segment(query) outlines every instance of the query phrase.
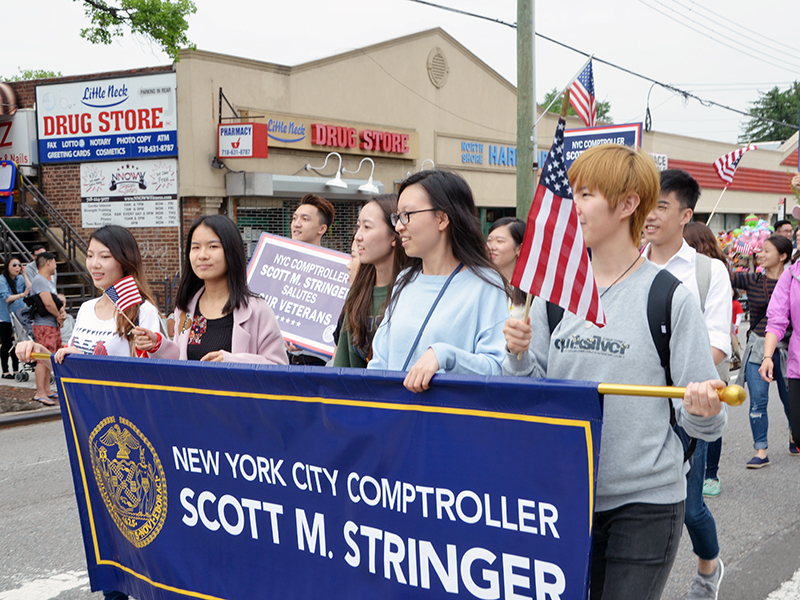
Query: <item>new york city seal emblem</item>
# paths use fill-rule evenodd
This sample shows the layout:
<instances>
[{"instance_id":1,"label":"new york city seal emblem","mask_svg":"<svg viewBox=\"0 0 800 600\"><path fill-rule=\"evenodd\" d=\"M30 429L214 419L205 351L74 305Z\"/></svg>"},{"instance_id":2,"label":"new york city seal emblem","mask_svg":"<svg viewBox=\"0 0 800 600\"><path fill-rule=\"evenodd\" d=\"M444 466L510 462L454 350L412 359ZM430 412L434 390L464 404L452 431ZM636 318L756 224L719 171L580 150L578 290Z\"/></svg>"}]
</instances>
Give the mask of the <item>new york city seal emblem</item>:
<instances>
[{"instance_id":1,"label":"new york city seal emblem","mask_svg":"<svg viewBox=\"0 0 800 600\"><path fill-rule=\"evenodd\" d=\"M92 432L89 439L92 467L99 490L107 509L122 534L137 548L145 547L156 538L164 523L167 511L167 490L164 471L160 460L151 443L134 424L126 419L111 416L101 421Z\"/></svg>"}]
</instances>

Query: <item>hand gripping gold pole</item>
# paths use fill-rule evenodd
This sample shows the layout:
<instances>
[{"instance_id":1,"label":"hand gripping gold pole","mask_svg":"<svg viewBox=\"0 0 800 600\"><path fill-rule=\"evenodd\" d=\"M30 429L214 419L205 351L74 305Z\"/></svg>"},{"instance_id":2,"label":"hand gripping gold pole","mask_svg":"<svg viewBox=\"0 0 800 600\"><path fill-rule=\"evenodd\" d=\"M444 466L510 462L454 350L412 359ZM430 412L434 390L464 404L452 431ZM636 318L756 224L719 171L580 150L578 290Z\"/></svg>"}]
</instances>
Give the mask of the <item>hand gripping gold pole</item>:
<instances>
[{"instance_id":1,"label":"hand gripping gold pole","mask_svg":"<svg viewBox=\"0 0 800 600\"><path fill-rule=\"evenodd\" d=\"M672 398L682 398L686 392L686 387L652 386L621 384L608 384L602 383L598 385L598 392L602 394L640 396ZM738 406L744 403L746 399L746 394L744 388L734 384L717 390L720 400L732 406Z\"/></svg>"}]
</instances>

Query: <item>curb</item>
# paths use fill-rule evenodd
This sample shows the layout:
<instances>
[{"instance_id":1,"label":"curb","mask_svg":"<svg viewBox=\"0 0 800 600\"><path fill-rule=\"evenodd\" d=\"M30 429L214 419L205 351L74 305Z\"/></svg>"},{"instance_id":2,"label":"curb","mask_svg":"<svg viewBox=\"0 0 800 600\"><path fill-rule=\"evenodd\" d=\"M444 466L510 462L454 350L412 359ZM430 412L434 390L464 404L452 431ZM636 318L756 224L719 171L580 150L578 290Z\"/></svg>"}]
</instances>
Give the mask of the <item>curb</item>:
<instances>
[{"instance_id":1,"label":"curb","mask_svg":"<svg viewBox=\"0 0 800 600\"><path fill-rule=\"evenodd\" d=\"M57 420L61 420L61 412L60 407L55 407L46 409L33 411L16 412L10 414L0 415L0 429L3 428L29 424L46 421Z\"/></svg>"}]
</instances>

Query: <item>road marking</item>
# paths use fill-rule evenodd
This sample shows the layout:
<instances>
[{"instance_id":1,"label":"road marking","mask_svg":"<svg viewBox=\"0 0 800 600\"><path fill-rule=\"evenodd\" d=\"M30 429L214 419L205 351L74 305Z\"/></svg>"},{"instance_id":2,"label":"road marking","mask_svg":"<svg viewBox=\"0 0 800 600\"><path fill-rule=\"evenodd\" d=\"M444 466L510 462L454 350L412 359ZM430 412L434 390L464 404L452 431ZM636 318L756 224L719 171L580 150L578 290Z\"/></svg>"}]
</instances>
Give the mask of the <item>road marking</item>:
<instances>
[{"instance_id":1,"label":"road marking","mask_svg":"<svg viewBox=\"0 0 800 600\"><path fill-rule=\"evenodd\" d=\"M3 592L0 592L0 600L49 600L56 597L63 592L69 590L79 587L89 585L89 579L85 572L81 571L71 571L51 576L47 578L34 580L27 582L20 588Z\"/></svg>"},{"instance_id":2,"label":"road marking","mask_svg":"<svg viewBox=\"0 0 800 600\"><path fill-rule=\"evenodd\" d=\"M782 584L781 587L769 594L765 600L795 600L800 597L800 569L794 573L793 577Z\"/></svg>"}]
</instances>

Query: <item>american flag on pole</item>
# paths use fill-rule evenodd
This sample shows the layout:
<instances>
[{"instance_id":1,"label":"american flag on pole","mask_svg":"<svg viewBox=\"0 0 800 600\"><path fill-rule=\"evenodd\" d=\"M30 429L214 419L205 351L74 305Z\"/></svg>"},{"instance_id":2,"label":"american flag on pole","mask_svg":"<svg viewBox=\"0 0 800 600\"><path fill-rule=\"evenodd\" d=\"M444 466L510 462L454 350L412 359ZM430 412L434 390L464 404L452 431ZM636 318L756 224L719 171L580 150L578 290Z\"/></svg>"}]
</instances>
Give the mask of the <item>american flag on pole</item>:
<instances>
[{"instance_id":1,"label":"american flag on pole","mask_svg":"<svg viewBox=\"0 0 800 600\"><path fill-rule=\"evenodd\" d=\"M743 154L748 151L757 149L757 145L748 145L747 147L738 149L721 157L714 162L714 166L718 175L728 188L731 184L738 164Z\"/></svg>"},{"instance_id":2,"label":"american flag on pole","mask_svg":"<svg viewBox=\"0 0 800 600\"><path fill-rule=\"evenodd\" d=\"M596 104L592 64L591 59L585 68L570 86L570 103L588 128L596 126L597 119L596 110Z\"/></svg>"},{"instance_id":3,"label":"american flag on pole","mask_svg":"<svg viewBox=\"0 0 800 600\"><path fill-rule=\"evenodd\" d=\"M529 213L521 252L512 277L512 285L558 305L602 328L605 324L605 318L575 208L564 162L564 143L565 119L559 118L554 142L543 167L539 184Z\"/></svg>"},{"instance_id":4,"label":"american flag on pole","mask_svg":"<svg viewBox=\"0 0 800 600\"><path fill-rule=\"evenodd\" d=\"M135 281L133 277L129 275L123 278L105 290L105 294L114 302L120 312L124 312L129 307L142 303L143 301Z\"/></svg>"}]
</instances>

